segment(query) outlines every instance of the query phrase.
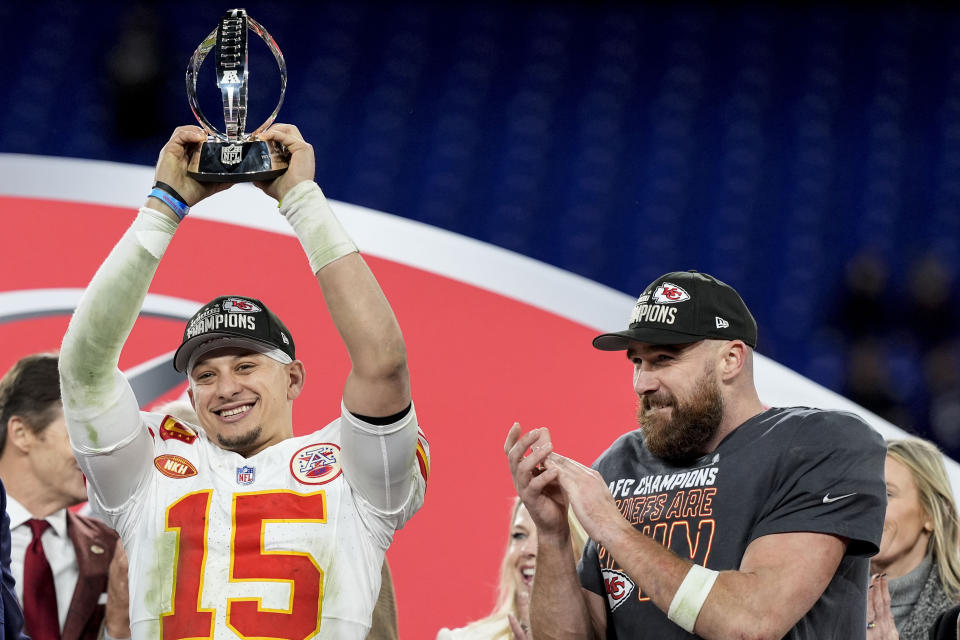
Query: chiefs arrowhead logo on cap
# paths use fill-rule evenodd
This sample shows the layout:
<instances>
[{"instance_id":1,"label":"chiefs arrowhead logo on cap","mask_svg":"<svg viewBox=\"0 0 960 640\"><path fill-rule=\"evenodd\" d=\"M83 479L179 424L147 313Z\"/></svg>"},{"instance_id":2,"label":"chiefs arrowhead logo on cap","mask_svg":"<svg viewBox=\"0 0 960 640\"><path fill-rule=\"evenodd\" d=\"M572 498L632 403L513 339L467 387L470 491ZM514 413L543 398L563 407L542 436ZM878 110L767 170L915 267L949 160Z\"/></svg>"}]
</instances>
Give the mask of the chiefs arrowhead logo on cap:
<instances>
[{"instance_id":1,"label":"chiefs arrowhead logo on cap","mask_svg":"<svg viewBox=\"0 0 960 640\"><path fill-rule=\"evenodd\" d=\"M232 313L257 313L263 309L250 300L243 298L235 297L231 297L223 300L222 305L223 310Z\"/></svg>"},{"instance_id":2,"label":"chiefs arrowhead logo on cap","mask_svg":"<svg viewBox=\"0 0 960 640\"><path fill-rule=\"evenodd\" d=\"M683 288L668 282L664 282L653 292L654 301L663 304L671 304L685 301L690 299L690 296Z\"/></svg>"}]
</instances>

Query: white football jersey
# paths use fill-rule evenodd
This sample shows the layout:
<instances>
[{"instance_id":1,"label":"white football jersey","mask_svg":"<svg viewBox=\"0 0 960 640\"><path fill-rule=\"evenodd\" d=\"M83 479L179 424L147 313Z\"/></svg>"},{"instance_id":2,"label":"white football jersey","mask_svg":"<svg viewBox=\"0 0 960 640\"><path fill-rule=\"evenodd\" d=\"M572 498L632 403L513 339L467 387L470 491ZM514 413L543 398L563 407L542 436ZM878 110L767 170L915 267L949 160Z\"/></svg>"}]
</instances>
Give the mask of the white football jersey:
<instances>
[{"instance_id":1,"label":"white football jersey","mask_svg":"<svg viewBox=\"0 0 960 640\"><path fill-rule=\"evenodd\" d=\"M312 434L287 439L247 458L209 442L202 429L161 414L140 414L153 442L155 468L145 475L129 500L116 509L105 509L91 493L93 506L121 535L130 561L131 628L134 639L167 640L190 638L365 639L379 590L381 565L394 533L422 505L429 466L429 448L419 431L415 456L409 462L409 494L397 497L398 508L388 513L375 507L350 485L341 469L342 424L364 428L364 424L344 409L340 418ZM416 416L412 408L399 424L416 429Z\"/></svg>"}]
</instances>

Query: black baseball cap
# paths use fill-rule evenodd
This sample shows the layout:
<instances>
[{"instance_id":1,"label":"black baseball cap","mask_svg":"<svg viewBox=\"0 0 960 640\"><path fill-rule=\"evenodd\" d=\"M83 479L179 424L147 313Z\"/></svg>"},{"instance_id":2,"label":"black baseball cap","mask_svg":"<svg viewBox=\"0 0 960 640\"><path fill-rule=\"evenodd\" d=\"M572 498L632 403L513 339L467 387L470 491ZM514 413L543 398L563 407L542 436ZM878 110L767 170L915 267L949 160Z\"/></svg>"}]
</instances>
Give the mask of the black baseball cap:
<instances>
[{"instance_id":1,"label":"black baseball cap","mask_svg":"<svg viewBox=\"0 0 960 640\"><path fill-rule=\"evenodd\" d=\"M295 358L295 346L290 332L278 317L268 309L264 303L258 299L235 295L218 297L205 305L187 322L182 343L174 355L174 368L181 373L187 371L199 356L212 350L227 347L240 347L267 354L283 362L292 362Z\"/></svg>"},{"instance_id":2,"label":"black baseball cap","mask_svg":"<svg viewBox=\"0 0 960 640\"><path fill-rule=\"evenodd\" d=\"M726 340L740 339L754 349L757 343L757 324L741 297L733 288L710 275L694 271L668 273L658 278L647 287L639 298L631 315L628 329L619 332L605 333L594 338L593 347L607 351L626 350L631 340L652 344L688 344L707 338Z\"/></svg>"}]
</instances>

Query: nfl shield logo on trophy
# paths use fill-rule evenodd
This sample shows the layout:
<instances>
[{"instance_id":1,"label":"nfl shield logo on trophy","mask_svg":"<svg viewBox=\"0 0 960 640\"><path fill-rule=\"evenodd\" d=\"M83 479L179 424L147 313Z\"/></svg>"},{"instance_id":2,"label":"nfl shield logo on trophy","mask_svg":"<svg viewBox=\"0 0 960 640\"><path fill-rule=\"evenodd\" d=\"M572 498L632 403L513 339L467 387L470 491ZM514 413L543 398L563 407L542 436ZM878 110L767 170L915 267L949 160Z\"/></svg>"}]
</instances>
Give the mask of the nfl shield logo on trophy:
<instances>
[{"instance_id":1,"label":"nfl shield logo on trophy","mask_svg":"<svg viewBox=\"0 0 960 640\"><path fill-rule=\"evenodd\" d=\"M248 485L254 483L255 473L255 468L251 466L242 466L237 468L237 483L240 485Z\"/></svg>"},{"instance_id":2,"label":"nfl shield logo on trophy","mask_svg":"<svg viewBox=\"0 0 960 640\"><path fill-rule=\"evenodd\" d=\"M241 159L242 146L237 144L231 144L223 147L221 151L221 163L228 165L233 165L239 163Z\"/></svg>"}]
</instances>

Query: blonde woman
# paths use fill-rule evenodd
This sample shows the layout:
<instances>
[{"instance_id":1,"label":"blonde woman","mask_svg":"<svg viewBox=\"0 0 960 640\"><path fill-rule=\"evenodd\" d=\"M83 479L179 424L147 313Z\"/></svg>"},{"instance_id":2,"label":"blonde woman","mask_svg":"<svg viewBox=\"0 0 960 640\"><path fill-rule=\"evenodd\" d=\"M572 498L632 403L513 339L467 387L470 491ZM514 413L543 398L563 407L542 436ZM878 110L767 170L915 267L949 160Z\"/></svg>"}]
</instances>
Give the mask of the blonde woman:
<instances>
[{"instance_id":1,"label":"blonde woman","mask_svg":"<svg viewBox=\"0 0 960 640\"><path fill-rule=\"evenodd\" d=\"M443 627L439 632L436 640L529 640L529 600L536 569L537 537L536 528L526 509L517 497L514 501L510 521L509 540L501 565L497 602L492 612L486 617L468 624L461 628L451 630ZM568 520L571 532L571 544L575 558L579 560L587 538L586 534L572 512L568 510Z\"/></svg>"},{"instance_id":2,"label":"blonde woman","mask_svg":"<svg viewBox=\"0 0 960 640\"><path fill-rule=\"evenodd\" d=\"M940 451L929 441L914 438L888 441L885 469L888 502L879 553L871 559L871 585L868 593L867 640L926 640L931 627L940 614L956 604L960 590L960 558L958 554L958 525L956 504Z\"/></svg>"}]
</instances>

